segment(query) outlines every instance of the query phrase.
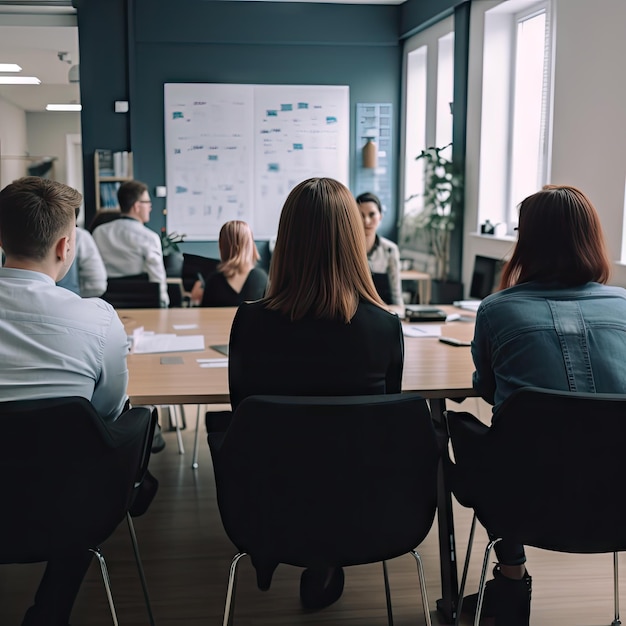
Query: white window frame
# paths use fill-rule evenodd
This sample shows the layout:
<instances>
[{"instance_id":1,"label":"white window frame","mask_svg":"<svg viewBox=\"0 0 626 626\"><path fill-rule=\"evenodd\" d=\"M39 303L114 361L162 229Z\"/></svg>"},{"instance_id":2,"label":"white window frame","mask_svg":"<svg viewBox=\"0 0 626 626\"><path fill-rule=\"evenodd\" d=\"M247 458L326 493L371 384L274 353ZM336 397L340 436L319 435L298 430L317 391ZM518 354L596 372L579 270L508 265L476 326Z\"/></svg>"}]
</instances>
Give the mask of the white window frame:
<instances>
[{"instance_id":1,"label":"white window frame","mask_svg":"<svg viewBox=\"0 0 626 626\"><path fill-rule=\"evenodd\" d=\"M421 198L423 191L423 163L414 160L422 150L440 144L436 143L445 138L436 136L442 133L447 136L447 127L451 136L451 111L449 106L444 107L438 99L439 79L440 48L442 40L447 44L454 35L454 16L449 16L405 41L403 55L402 111L401 122L401 152L400 201L399 222L406 212L412 213L419 212L423 205ZM445 113L450 115L450 124L442 124L441 118L437 124L437 114L445 109ZM417 77L409 75L415 63L424 65L418 70L424 74ZM413 84L414 80L419 80L422 93L418 93ZM452 51L454 46L452 38Z\"/></svg>"},{"instance_id":2,"label":"white window frame","mask_svg":"<svg viewBox=\"0 0 626 626\"><path fill-rule=\"evenodd\" d=\"M484 16L483 65L480 146L480 165L478 173L478 210L476 232L487 219L493 224L505 225L497 231L504 235L513 236L517 221L517 207L522 198L513 197L512 181L515 165L513 161L513 136L517 33L519 23L542 12L546 15L544 50L544 70L540 128L541 142L536 190L549 181L552 130L553 56L554 18L552 0L507 0L486 11Z\"/></svg>"}]
</instances>

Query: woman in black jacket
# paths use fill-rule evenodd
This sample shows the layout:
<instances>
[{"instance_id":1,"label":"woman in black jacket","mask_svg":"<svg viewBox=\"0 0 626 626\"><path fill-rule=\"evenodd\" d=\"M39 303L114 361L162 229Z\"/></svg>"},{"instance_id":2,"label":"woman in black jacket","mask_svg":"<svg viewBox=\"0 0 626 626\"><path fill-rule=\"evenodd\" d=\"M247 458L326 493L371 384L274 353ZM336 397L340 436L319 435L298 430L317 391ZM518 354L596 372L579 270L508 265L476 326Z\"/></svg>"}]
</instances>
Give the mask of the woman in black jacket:
<instances>
[{"instance_id":1,"label":"woman in black jacket","mask_svg":"<svg viewBox=\"0 0 626 626\"><path fill-rule=\"evenodd\" d=\"M368 265L362 223L355 199L343 184L328 178L312 178L297 185L290 193L282 209L275 248L270 267L268 292L263 300L240 305L232 326L229 351L229 377L230 395L233 411L245 397L256 394L301 395L346 395L395 393L400 392L403 366L403 338L400 319L389 311L376 292ZM307 569L302 574L300 592L302 604L306 609L318 609L330 605L340 597L343 589L344 576L342 568L327 567L319 569Z\"/></svg>"}]
</instances>

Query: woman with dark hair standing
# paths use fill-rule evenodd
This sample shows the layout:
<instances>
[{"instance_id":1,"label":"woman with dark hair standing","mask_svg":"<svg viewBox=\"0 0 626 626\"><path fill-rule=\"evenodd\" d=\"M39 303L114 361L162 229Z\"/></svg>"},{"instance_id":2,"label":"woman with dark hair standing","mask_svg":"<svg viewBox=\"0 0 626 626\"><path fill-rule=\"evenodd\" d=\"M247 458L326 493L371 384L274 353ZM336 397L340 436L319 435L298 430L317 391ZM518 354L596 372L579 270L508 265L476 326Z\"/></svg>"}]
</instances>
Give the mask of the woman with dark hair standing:
<instances>
[{"instance_id":1,"label":"woman with dark hair standing","mask_svg":"<svg viewBox=\"0 0 626 626\"><path fill-rule=\"evenodd\" d=\"M476 371L473 376L473 386L483 398L497 409L514 390L529 386L568 391L607 393L626 393L625 355L626 351L626 290L605 285L609 278L610 266L598 214L590 201L580 190L570 186L549 185L524 200L520 205L518 240L511 258L504 269L499 291L485 298L478 309L472 351ZM496 626L528 626L530 611L531 579L526 570L524 547L504 539L495 545L498 562L494 571L494 579L488 583L483 615L494 617ZM474 610L475 602L471 600L463 606Z\"/></svg>"},{"instance_id":2,"label":"woman with dark hair standing","mask_svg":"<svg viewBox=\"0 0 626 626\"><path fill-rule=\"evenodd\" d=\"M231 330L229 357L229 381L232 410L246 397L255 394L300 395L346 395L396 393L400 391L403 367L403 337L399 318L388 311L375 289L367 263L363 227L354 197L344 185L330 178L312 178L297 185L290 193L282 209L275 248L270 266L268 291L262 301L240 305ZM333 603L342 595L344 580L343 569L330 567L306 570L302 574L300 590L302 605L308 609L320 609Z\"/></svg>"}]
</instances>

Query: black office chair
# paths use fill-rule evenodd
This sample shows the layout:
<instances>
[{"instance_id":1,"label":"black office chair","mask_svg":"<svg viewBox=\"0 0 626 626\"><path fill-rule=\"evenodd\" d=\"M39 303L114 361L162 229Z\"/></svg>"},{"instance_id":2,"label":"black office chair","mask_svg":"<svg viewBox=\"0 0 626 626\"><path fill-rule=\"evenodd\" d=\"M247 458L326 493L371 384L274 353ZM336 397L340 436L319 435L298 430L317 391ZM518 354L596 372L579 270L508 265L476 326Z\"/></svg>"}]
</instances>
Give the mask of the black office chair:
<instances>
[{"instance_id":1,"label":"black office chair","mask_svg":"<svg viewBox=\"0 0 626 626\"><path fill-rule=\"evenodd\" d=\"M114 624L118 624L105 560L98 546L111 535L123 519L127 520L150 621L154 624L148 592L131 516L129 511L146 473L156 421L156 411L146 407L137 407L125 412L113 424L105 424L87 399L76 397L52 399L0 402L0 429L3 434L0 445L0 490L4 510L0 518L0 563L31 563L63 558L65 554L91 550L98 558Z\"/></svg>"},{"instance_id":2,"label":"black office chair","mask_svg":"<svg viewBox=\"0 0 626 626\"><path fill-rule=\"evenodd\" d=\"M376 273L372 272L372 278L376 289L378 294L381 298L386 304L392 304L391 282L389 276L386 272L384 273Z\"/></svg>"},{"instance_id":3,"label":"black office chair","mask_svg":"<svg viewBox=\"0 0 626 626\"><path fill-rule=\"evenodd\" d=\"M386 560L408 553L416 558L426 624L431 624L421 559L415 550L430 531L436 509L437 470L440 456L428 407L425 400L415 393L353 397L298 397L254 396L246 399L237 407L226 433L210 433L208 438L214 466L219 509L225 530L238 551L231 564L223 625L231 624L237 564L248 553L256 570L259 589L269 589L274 569L281 563L302 567L349 566L383 561L389 623L392 619Z\"/></svg>"},{"instance_id":4,"label":"black office chair","mask_svg":"<svg viewBox=\"0 0 626 626\"><path fill-rule=\"evenodd\" d=\"M147 274L134 275L107 279L107 290L101 297L115 308L160 308L160 287L159 283L149 282Z\"/></svg>"},{"instance_id":5,"label":"black office chair","mask_svg":"<svg viewBox=\"0 0 626 626\"><path fill-rule=\"evenodd\" d=\"M626 447L626 395L618 395L562 392L527 387L513 393L494 415L490 429L468 413L447 411L448 426L456 462L449 467L454 493L461 504L473 508L475 512L461 585L460 598L462 603L476 519L499 538L505 537L517 543L553 551L575 553L614 553L615 624L619 624L617 552L626 549L626 502L618 490L626 481L624 454ZM479 624L489 555L497 540L488 542L483 563L475 625Z\"/></svg>"},{"instance_id":6,"label":"black office chair","mask_svg":"<svg viewBox=\"0 0 626 626\"><path fill-rule=\"evenodd\" d=\"M183 253L182 279L184 289L187 293L192 289L194 284L200 275L205 279L216 271L217 267L221 261L219 259L215 259L188 253Z\"/></svg>"},{"instance_id":7,"label":"black office chair","mask_svg":"<svg viewBox=\"0 0 626 626\"><path fill-rule=\"evenodd\" d=\"M120 219L123 215L120 210L112 210L102 209L97 211L93 218L88 227L88 231L91 233L99 226L106 223Z\"/></svg>"}]
</instances>

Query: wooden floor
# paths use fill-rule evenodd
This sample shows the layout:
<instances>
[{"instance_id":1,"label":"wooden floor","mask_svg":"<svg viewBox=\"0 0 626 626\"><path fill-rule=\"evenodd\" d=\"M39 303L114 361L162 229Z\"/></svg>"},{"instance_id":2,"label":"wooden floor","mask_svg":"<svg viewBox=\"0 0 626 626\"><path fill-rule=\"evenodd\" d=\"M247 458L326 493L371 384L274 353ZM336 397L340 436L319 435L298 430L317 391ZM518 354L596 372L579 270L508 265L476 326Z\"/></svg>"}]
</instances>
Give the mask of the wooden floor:
<instances>
[{"instance_id":1,"label":"wooden floor","mask_svg":"<svg viewBox=\"0 0 626 626\"><path fill-rule=\"evenodd\" d=\"M174 433L166 432L167 449L152 458L150 468L160 481L160 490L148 513L134 521L151 594L156 623L160 626L221 625L229 565L235 550L223 532L215 500L215 491L210 459L203 426L201 433L200 468L195 471L190 468L196 407L186 407L188 428L184 431L185 455L179 455ZM241 561L234 625L248 626L336 624L340 626L383 626L387 623L381 565L347 568L345 593L336 604L320 612L305 614L298 603L299 568L279 566L270 591L262 592L256 588L253 570L248 560ZM528 568L533 577L532 625L605 626L612 622L612 555L566 555L532 550L528 550ZM122 524L102 548L109 567L120 626L145 626L148 622L126 525ZM0 567L0 626L17 626L33 597L43 565L7 565ZM424 625L415 565L411 556L406 556L389 563L395 626ZM72 626L102 626L112 624L98 567L94 561L81 589L72 617ZM443 624L434 607L440 592L436 526L419 549L424 561L432 620L435 625ZM455 507L456 544L462 559L465 554L470 518L469 510ZM470 593L476 589L485 535L481 529L477 534L469 586ZM469 400L467 410L477 411L476 400Z\"/></svg>"}]
</instances>

